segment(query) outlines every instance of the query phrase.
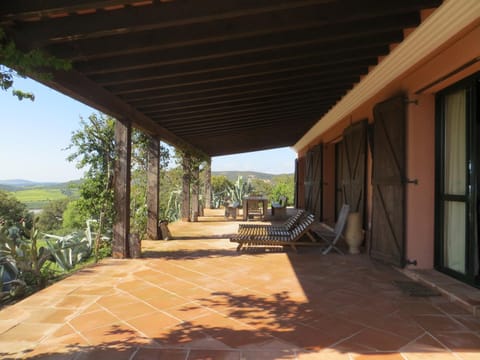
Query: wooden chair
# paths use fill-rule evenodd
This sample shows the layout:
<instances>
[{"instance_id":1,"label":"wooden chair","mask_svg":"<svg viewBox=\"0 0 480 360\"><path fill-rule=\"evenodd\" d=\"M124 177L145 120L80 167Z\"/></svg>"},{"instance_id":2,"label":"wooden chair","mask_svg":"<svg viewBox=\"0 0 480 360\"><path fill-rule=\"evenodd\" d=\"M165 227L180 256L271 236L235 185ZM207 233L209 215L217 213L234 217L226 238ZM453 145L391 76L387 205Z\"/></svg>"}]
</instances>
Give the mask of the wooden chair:
<instances>
[{"instance_id":1,"label":"wooden chair","mask_svg":"<svg viewBox=\"0 0 480 360\"><path fill-rule=\"evenodd\" d=\"M327 247L323 250L322 254L324 255L328 254L332 250L334 250L341 254L345 254L336 245L338 241L343 235L343 231L345 227L347 220L349 212L349 205L345 204L341 208L338 219L334 228L330 227L327 224L321 223L322 228L314 230L314 233L320 237L323 241L327 243Z\"/></svg>"},{"instance_id":2,"label":"wooden chair","mask_svg":"<svg viewBox=\"0 0 480 360\"><path fill-rule=\"evenodd\" d=\"M314 214L308 214L290 230L278 229L267 229L260 227L252 227L241 232L231 238L230 241L238 243L237 251L239 251L245 246L249 247L262 246L289 246L296 251L298 245L314 245L318 246L319 244L311 232L311 228L315 220ZM299 240L305 235L312 241L308 242L303 242Z\"/></svg>"},{"instance_id":3,"label":"wooden chair","mask_svg":"<svg viewBox=\"0 0 480 360\"><path fill-rule=\"evenodd\" d=\"M255 217L262 219L264 218L263 209L260 202L261 201L249 200L247 202L247 212L248 216L247 220L254 220Z\"/></svg>"}]
</instances>

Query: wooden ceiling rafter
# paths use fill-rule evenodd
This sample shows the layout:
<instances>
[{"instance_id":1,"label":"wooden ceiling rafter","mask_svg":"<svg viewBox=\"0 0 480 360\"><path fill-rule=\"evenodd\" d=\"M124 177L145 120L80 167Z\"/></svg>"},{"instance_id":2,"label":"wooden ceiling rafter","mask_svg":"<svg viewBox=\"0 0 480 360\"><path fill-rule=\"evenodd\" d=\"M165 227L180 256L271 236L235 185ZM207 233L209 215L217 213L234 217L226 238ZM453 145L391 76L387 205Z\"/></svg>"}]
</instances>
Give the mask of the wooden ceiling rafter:
<instances>
[{"instance_id":1,"label":"wooden ceiling rafter","mask_svg":"<svg viewBox=\"0 0 480 360\"><path fill-rule=\"evenodd\" d=\"M89 76L93 80L104 86L118 85L150 81L154 80L159 81L163 79L174 78L185 76L189 76L227 72L246 72L259 71L258 68L276 68L288 66L292 66L292 63L297 64L305 63L304 64L312 63L325 66L335 64L340 65L349 64L358 67L358 64L365 64L364 59L375 59L381 54L385 55L389 53L389 48L387 44L373 45L367 48L355 49L332 52L324 52L312 51L295 55L285 55L278 57L269 57L265 59L260 59L252 58L248 61L235 62L215 63L207 62L183 64L179 66L171 66L165 65L147 69L138 70ZM367 63L368 67L372 63ZM330 70L335 71L336 68Z\"/></svg>"},{"instance_id":2,"label":"wooden ceiling rafter","mask_svg":"<svg viewBox=\"0 0 480 360\"><path fill-rule=\"evenodd\" d=\"M71 60L74 70L68 73L56 72L48 85L115 117L132 120L135 126L174 145L212 156L292 145L390 52L393 45L401 43L406 35L405 29L417 28L426 9L439 6L443 0L401 0L388 2L383 0L247 0L238 1L216 0L33 0L2 0L0 7L0 25L21 50L39 49L57 57Z\"/></svg>"},{"instance_id":3,"label":"wooden ceiling rafter","mask_svg":"<svg viewBox=\"0 0 480 360\"><path fill-rule=\"evenodd\" d=\"M166 104L162 104L162 106L154 105L149 106L151 109L160 108L168 109L169 111L182 110L187 110L207 108L218 105L225 106L240 104L245 104L255 100L259 101L271 99L277 99L281 101L286 98L290 98L292 96L304 95L312 94L320 99L325 99L325 97L339 97L341 90L336 91L326 90L315 91L315 89L307 89L297 88L299 89L283 90L275 94L267 93L260 95L259 94L243 97L235 96L229 99L211 102L198 102L194 104L184 105L172 107L165 107ZM148 111L148 107L137 107L138 110L147 113Z\"/></svg>"},{"instance_id":4,"label":"wooden ceiling rafter","mask_svg":"<svg viewBox=\"0 0 480 360\"><path fill-rule=\"evenodd\" d=\"M285 27L273 27L263 24L258 24L259 30L254 31L246 19L242 24L243 30L232 31L229 22L225 22L222 26L211 24L208 29L199 25L198 28L170 28L142 33L127 33L109 37L84 40L72 41L65 44L54 44L44 48L49 52L54 53L61 57L75 62L80 61L91 61L126 56L139 56L143 53L150 53L156 51L170 51L177 48L186 48L198 46L211 46L216 47L217 52L223 53L223 44L232 42L235 50L243 42L245 47L252 49L259 47L271 46L276 42L281 44L294 43L303 39L313 39L318 38L320 33L324 42L346 39L357 36L366 36L393 30L402 30L406 27L416 27L420 22L420 15L416 12L390 16L358 20L351 23L313 24L299 23L295 26ZM35 41L36 37L30 38L23 34L16 39L19 44ZM131 44L128 48L125 44Z\"/></svg>"}]
</instances>

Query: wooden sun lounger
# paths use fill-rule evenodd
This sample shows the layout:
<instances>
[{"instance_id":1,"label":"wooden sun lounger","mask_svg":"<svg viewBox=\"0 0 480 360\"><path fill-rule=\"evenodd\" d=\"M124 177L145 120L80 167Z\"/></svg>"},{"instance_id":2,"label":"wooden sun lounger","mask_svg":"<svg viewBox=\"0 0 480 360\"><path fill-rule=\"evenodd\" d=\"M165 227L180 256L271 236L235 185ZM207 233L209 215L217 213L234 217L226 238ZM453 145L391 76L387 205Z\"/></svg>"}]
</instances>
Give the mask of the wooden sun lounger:
<instances>
[{"instance_id":1,"label":"wooden sun lounger","mask_svg":"<svg viewBox=\"0 0 480 360\"><path fill-rule=\"evenodd\" d=\"M239 224L239 233L244 233L242 232L248 231L252 229L265 229L265 231L282 231L280 230L288 231L292 229L301 219L305 215L305 211L303 209L299 209L296 214L295 214L288 219L282 224L277 225L265 224Z\"/></svg>"},{"instance_id":2,"label":"wooden sun lounger","mask_svg":"<svg viewBox=\"0 0 480 360\"><path fill-rule=\"evenodd\" d=\"M237 251L239 251L245 246L291 246L296 252L296 245L319 245L316 242L316 238L312 235L310 229L315 220L313 214L308 214L297 224L290 230L276 230L261 228L256 228L246 229L229 239L231 240L229 241L238 243ZM299 241L304 235L308 236L311 241L309 242L303 242Z\"/></svg>"}]
</instances>

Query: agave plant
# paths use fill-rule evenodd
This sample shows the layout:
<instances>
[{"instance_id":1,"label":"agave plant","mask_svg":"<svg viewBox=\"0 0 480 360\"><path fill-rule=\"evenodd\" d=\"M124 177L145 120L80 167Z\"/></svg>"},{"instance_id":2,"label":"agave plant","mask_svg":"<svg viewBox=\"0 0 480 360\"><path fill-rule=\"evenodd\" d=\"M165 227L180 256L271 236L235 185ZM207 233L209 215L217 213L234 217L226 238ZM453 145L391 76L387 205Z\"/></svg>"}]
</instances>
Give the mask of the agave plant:
<instances>
[{"instance_id":1,"label":"agave plant","mask_svg":"<svg viewBox=\"0 0 480 360\"><path fill-rule=\"evenodd\" d=\"M166 209L164 210L162 218L163 220L167 220L169 222L173 222L179 219L181 210L181 190L176 190L171 192L167 205Z\"/></svg>"},{"instance_id":2,"label":"agave plant","mask_svg":"<svg viewBox=\"0 0 480 360\"><path fill-rule=\"evenodd\" d=\"M218 209L224 203L226 191L220 191L218 192L212 192L212 198L211 205L214 209Z\"/></svg>"},{"instance_id":3,"label":"agave plant","mask_svg":"<svg viewBox=\"0 0 480 360\"><path fill-rule=\"evenodd\" d=\"M86 228L85 235L79 232L75 232L65 236L60 236L48 234L44 234L48 250L54 258L57 265L65 271L71 270L78 263L91 256L94 245L95 234L92 230L92 224L97 222L91 219L86 221ZM104 241L108 241L111 239L103 235L100 240Z\"/></svg>"},{"instance_id":4,"label":"agave plant","mask_svg":"<svg viewBox=\"0 0 480 360\"><path fill-rule=\"evenodd\" d=\"M45 240L48 249L54 258L57 265L65 271L71 270L76 264L90 256L92 248L87 238L80 233L73 233L66 236L58 236L47 234L45 234Z\"/></svg>"},{"instance_id":5,"label":"agave plant","mask_svg":"<svg viewBox=\"0 0 480 360\"><path fill-rule=\"evenodd\" d=\"M11 226L7 229L0 227L0 256L2 279L2 283L1 290L5 290L9 291L12 297L24 292L26 284L43 287L45 284L45 280L41 273L40 269L48 259L50 255L44 248L37 248L37 242L39 234L34 221L33 228L28 228L22 223L22 228L15 226Z\"/></svg>"},{"instance_id":6,"label":"agave plant","mask_svg":"<svg viewBox=\"0 0 480 360\"><path fill-rule=\"evenodd\" d=\"M237 202L238 204L242 204L243 198L247 196L253 191L253 187L248 181L244 181L243 177L239 176L233 186L229 187L228 190L228 196L233 202Z\"/></svg>"}]
</instances>

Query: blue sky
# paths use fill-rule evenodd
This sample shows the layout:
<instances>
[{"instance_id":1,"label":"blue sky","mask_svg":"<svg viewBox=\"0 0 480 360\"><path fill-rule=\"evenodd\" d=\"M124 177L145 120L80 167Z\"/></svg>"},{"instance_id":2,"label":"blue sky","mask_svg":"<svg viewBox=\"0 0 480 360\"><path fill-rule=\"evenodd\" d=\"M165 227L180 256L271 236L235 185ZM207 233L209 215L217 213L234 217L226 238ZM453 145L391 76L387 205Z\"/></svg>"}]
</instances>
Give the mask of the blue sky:
<instances>
[{"instance_id":1,"label":"blue sky","mask_svg":"<svg viewBox=\"0 0 480 360\"><path fill-rule=\"evenodd\" d=\"M35 101L26 100L20 101L15 97L11 95L11 91L0 91L0 107L1 111L0 126L0 179L26 179L36 181L48 181L59 182L77 179L83 177L83 170L77 169L75 163L69 163L66 159L69 153L65 148L69 145L72 132L79 129L79 121L80 117L86 118L96 110L29 79L17 79L14 84L15 88L35 93ZM294 169L295 152L288 147L272 150L217 157L212 158L212 171L238 170L243 171L257 171L275 174L284 173L292 173Z\"/></svg>"}]
</instances>

